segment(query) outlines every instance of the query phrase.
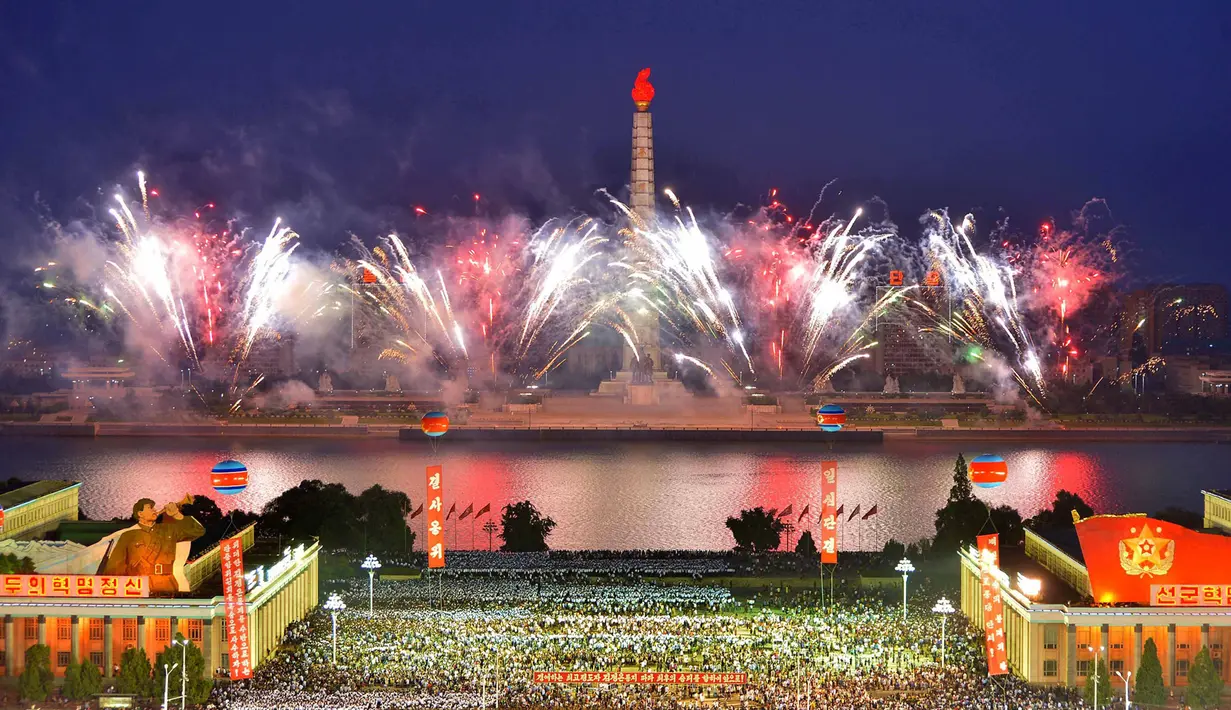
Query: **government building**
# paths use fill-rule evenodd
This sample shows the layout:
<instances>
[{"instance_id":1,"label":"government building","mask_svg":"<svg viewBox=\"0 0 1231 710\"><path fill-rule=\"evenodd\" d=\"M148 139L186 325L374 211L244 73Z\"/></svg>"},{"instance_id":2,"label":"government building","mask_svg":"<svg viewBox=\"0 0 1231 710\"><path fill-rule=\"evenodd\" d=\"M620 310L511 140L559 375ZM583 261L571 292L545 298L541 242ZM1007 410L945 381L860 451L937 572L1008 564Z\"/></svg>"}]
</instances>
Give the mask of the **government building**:
<instances>
[{"instance_id":1,"label":"government building","mask_svg":"<svg viewBox=\"0 0 1231 710\"><path fill-rule=\"evenodd\" d=\"M1144 643L1151 638L1157 647L1165 685L1172 689L1186 686L1189 670L1202 647L1208 647L1214 664L1224 681L1231 681L1226 653L1231 641L1231 551L1231 491L1205 491L1204 532L1140 516L1094 516L1062 530L1039 532L1026 528L1024 549L1001 549L999 567L990 571L1002 599L1004 638L1010 672L1033 684L1083 687L1098 658L1106 660L1113 688L1123 693L1123 682L1115 672L1137 674ZM959 552L961 571L961 609L974 625L983 629L985 608L979 553L971 547Z\"/></svg>"},{"instance_id":2,"label":"government building","mask_svg":"<svg viewBox=\"0 0 1231 710\"><path fill-rule=\"evenodd\" d=\"M232 666L223 591L221 538L194 541L199 550L189 554L189 543L181 541L183 564L176 563L181 592L166 596L149 596L149 578L96 575L100 563L123 524L77 521L77 482L43 481L1 495L5 516L0 551L32 559L37 573L0 575L0 604L4 627L0 655L6 677L22 673L26 649L38 643L50 646L53 672L61 676L68 664L87 660L99 667L106 679L115 676L122 653L129 648L144 649L151 661L180 633L202 649L209 671L222 678ZM245 589L249 664L253 669L275 649L288 625L302 618L318 604L318 544L314 541L282 549L256 539L255 523L225 536L240 541L243 551L243 585Z\"/></svg>"}]
</instances>

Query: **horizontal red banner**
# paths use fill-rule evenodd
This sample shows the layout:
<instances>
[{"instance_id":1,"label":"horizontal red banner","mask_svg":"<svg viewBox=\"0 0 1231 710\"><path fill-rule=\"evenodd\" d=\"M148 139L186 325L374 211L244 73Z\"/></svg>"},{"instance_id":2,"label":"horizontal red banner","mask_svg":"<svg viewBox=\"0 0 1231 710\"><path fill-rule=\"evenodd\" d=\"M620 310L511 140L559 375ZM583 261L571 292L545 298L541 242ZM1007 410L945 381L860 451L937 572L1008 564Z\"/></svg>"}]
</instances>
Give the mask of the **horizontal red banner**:
<instances>
[{"instance_id":1,"label":"horizontal red banner","mask_svg":"<svg viewBox=\"0 0 1231 710\"><path fill-rule=\"evenodd\" d=\"M68 575L42 574L20 574L16 575L0 575L0 596L25 597L92 597L141 598L150 596L148 577L140 576Z\"/></svg>"},{"instance_id":2,"label":"horizontal red banner","mask_svg":"<svg viewBox=\"0 0 1231 710\"><path fill-rule=\"evenodd\" d=\"M747 673L645 672L555 671L534 671L534 683L581 684L614 684L681 685L743 685L747 683Z\"/></svg>"}]
</instances>

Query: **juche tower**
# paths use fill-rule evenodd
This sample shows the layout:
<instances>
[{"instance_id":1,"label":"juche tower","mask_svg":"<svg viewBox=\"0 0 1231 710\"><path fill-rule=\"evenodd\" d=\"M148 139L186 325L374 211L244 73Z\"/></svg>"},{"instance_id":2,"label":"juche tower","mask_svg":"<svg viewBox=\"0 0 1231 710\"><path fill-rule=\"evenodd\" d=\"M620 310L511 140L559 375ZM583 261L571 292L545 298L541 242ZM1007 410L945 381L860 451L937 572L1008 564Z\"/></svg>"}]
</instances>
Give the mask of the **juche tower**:
<instances>
[{"instance_id":1,"label":"juche tower","mask_svg":"<svg viewBox=\"0 0 1231 710\"><path fill-rule=\"evenodd\" d=\"M638 73L631 95L636 109L633 115L632 153L630 187L630 207L641 221L647 224L653 222L655 210L655 184L652 115L649 109L655 93L649 79L651 68L645 68ZM657 313L648 311L631 314L637 333L638 345L642 357L651 356L655 371L664 371L665 367L660 348L660 331ZM626 345L624 349L623 370L630 371L635 368L636 354Z\"/></svg>"}]
</instances>

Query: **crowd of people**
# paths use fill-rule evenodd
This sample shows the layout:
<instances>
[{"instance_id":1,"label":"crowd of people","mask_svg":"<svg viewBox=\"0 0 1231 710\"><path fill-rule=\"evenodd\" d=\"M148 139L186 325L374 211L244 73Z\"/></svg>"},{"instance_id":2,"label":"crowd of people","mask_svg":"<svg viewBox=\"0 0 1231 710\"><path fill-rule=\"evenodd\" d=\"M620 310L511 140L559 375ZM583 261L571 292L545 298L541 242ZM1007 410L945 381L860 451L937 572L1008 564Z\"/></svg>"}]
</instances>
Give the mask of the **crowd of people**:
<instances>
[{"instance_id":1,"label":"crowd of people","mask_svg":"<svg viewBox=\"0 0 1231 710\"><path fill-rule=\"evenodd\" d=\"M503 708L827 708L930 709L952 708L1062 710L1081 706L1065 692L1033 689L1008 676L988 679L979 637L958 630L962 624L950 623L945 664L941 665L940 617L928 611L937 595L924 585L911 591L917 604L903 622L899 596L850 590L822 608L818 589L783 589L741 600L725 587L701 583L657 584L621 577L597 578L558 571L537 575L486 574L424 580L378 581L374 587L375 611L369 615L367 579L339 586L348 608L338 618L335 662L330 615L319 612L288 628L282 649L260 667L253 679L218 688L214 705L235 710L277 710L293 708L474 708L499 706ZM581 671L745 673L747 683L727 685L569 684L535 682L534 671Z\"/></svg>"}]
</instances>

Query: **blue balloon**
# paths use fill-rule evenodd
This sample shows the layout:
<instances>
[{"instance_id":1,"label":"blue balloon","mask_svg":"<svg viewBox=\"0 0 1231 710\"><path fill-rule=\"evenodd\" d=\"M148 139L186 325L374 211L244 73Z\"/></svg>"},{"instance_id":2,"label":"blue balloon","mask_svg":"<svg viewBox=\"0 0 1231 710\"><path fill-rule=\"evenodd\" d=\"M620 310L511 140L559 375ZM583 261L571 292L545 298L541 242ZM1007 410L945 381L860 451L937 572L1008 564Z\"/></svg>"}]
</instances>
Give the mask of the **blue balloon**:
<instances>
[{"instance_id":1,"label":"blue balloon","mask_svg":"<svg viewBox=\"0 0 1231 710\"><path fill-rule=\"evenodd\" d=\"M827 404L819 408L817 415L817 420L818 424L823 431L832 433L841 430L845 423L846 419L845 411L839 406L835 404Z\"/></svg>"}]
</instances>

